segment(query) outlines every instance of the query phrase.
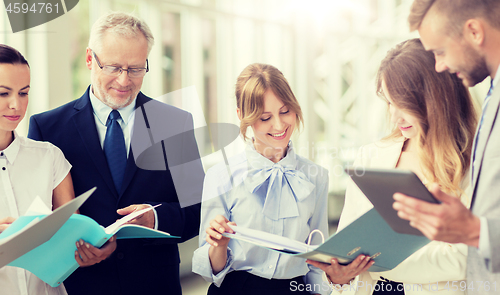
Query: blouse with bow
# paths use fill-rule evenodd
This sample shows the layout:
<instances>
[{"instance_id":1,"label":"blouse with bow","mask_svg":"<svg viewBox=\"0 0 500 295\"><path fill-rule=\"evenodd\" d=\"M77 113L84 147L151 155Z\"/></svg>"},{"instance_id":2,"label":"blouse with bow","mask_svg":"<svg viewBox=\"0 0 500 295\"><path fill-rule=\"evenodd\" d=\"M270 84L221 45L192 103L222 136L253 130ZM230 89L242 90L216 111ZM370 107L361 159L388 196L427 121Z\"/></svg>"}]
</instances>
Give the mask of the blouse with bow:
<instances>
[{"instance_id":1,"label":"blouse with bow","mask_svg":"<svg viewBox=\"0 0 500 295\"><path fill-rule=\"evenodd\" d=\"M259 247L252 244L236 240L230 240L228 245L227 262L224 269L216 275L213 274L208 253L210 245L205 241L206 229L213 218L219 213L239 226L268 232L300 241L307 242L310 231L318 229L327 237L328 233L327 208L328 180L328 171L320 166L295 154L290 141L287 155L276 164L257 152L251 143L243 152L228 159L228 165L220 163L209 169L205 176L199 240L199 248L194 252L193 263L193 272L200 274L208 281L220 286L227 273L235 270L246 271L258 276L269 279L288 279L305 275L305 284L316 284L318 289L312 293L330 294L322 277L322 271L305 263L304 259L282 254ZM321 244L320 235L313 235L311 244Z\"/></svg>"}]
</instances>

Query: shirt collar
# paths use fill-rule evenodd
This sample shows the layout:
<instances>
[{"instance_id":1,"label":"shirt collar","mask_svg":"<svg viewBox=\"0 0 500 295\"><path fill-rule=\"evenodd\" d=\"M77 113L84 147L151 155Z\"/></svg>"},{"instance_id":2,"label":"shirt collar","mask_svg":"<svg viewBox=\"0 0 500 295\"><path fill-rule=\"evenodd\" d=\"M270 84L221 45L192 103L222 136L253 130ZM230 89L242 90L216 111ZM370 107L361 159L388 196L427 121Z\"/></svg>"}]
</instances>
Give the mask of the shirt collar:
<instances>
[{"instance_id":1,"label":"shirt collar","mask_svg":"<svg viewBox=\"0 0 500 295\"><path fill-rule=\"evenodd\" d=\"M500 80L500 64L495 75L495 77L492 83L493 88L495 88L499 82Z\"/></svg>"},{"instance_id":2,"label":"shirt collar","mask_svg":"<svg viewBox=\"0 0 500 295\"><path fill-rule=\"evenodd\" d=\"M13 134L14 139L13 141L3 152L7 160L10 164L13 164L19 152L21 144L21 139L15 130L14 129Z\"/></svg>"},{"instance_id":3,"label":"shirt collar","mask_svg":"<svg viewBox=\"0 0 500 295\"><path fill-rule=\"evenodd\" d=\"M249 159L248 163L251 168L259 168L270 167L276 165L280 165L287 168L291 169L295 169L297 163L296 159L296 155L294 151L293 145L291 141L289 141L288 146L287 152L286 156L276 163L265 157L258 152L256 150L252 141L248 143L245 150L247 159Z\"/></svg>"},{"instance_id":4,"label":"shirt collar","mask_svg":"<svg viewBox=\"0 0 500 295\"><path fill-rule=\"evenodd\" d=\"M269 218L273 220L299 216L299 212L297 202L302 201L310 195L315 186L304 173L296 169L297 163L296 156L289 141L287 155L277 163L274 163L257 152L251 143L248 147L247 145L246 154L248 158L249 167L248 174L244 181L246 187L252 194L256 194L260 188L266 188L266 193L262 213Z\"/></svg>"},{"instance_id":5,"label":"shirt collar","mask_svg":"<svg viewBox=\"0 0 500 295\"><path fill-rule=\"evenodd\" d=\"M94 95L92 85L91 87L91 91L89 91L90 99L94 114L95 114L103 125L106 125L108 117L112 109L104 103ZM131 104L125 107L117 110L126 126L127 125L135 108L135 103L131 103ZM135 97L134 99L134 100L138 97Z\"/></svg>"}]
</instances>

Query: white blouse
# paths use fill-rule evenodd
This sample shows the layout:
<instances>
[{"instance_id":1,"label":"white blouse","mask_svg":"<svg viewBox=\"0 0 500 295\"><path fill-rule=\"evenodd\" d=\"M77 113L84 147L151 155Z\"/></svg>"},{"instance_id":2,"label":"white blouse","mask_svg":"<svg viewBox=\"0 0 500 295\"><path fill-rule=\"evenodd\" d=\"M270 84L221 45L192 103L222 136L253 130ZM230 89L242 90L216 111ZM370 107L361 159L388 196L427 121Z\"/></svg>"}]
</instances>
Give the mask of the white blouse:
<instances>
[{"instance_id":1,"label":"white blouse","mask_svg":"<svg viewBox=\"0 0 500 295\"><path fill-rule=\"evenodd\" d=\"M60 149L48 142L39 142L19 136L14 131L14 141L4 150L0 152L0 219L10 216L15 218L24 215L36 196L41 198L48 208L52 208L52 195L53 191L69 173L71 166L64 156ZM67 294L63 284L55 288L51 287L30 272L17 267L5 266L0 269L0 289L2 294L37 294L52 295Z\"/></svg>"}]
</instances>

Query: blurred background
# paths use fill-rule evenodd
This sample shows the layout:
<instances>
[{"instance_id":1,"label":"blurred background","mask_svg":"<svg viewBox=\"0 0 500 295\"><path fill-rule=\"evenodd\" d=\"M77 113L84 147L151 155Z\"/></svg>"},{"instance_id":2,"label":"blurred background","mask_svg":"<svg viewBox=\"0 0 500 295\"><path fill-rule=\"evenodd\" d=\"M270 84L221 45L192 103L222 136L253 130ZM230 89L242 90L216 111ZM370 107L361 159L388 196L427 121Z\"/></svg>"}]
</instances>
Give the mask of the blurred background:
<instances>
[{"instance_id":1,"label":"blurred background","mask_svg":"<svg viewBox=\"0 0 500 295\"><path fill-rule=\"evenodd\" d=\"M80 97L90 83L90 74L85 65L85 54L91 25L102 14L109 11L130 12L146 20L155 38L155 45L149 56L150 71L145 77L142 91L147 95L191 111L195 116L195 126L202 126L208 123L238 123L234 93L234 84L238 75L248 64L257 62L272 64L284 73L301 105L305 120L304 128L293 136L294 145L298 153L330 170L329 217L333 235L342 207L347 178L342 169L352 163L359 147L379 139L389 132L389 124L385 103L375 95L375 74L387 51L401 41L419 36L416 32L409 33L407 18L412 0L85 0L59 18L34 28L13 34L5 10L0 13L0 43L11 45L22 52L30 63L32 78L28 113L18 129L21 135L27 135L28 116L51 109ZM206 294L207 284L199 277L191 273L191 256L198 243L196 238L180 245L182 282L185 294ZM209 136L197 138L202 151L205 170L222 159L221 151L211 152L211 142ZM181 103L165 94L188 87L195 92L189 103ZM488 80L470 90L477 100L482 101L488 89ZM224 149L229 156L241 150L244 143L239 138Z\"/></svg>"}]
</instances>

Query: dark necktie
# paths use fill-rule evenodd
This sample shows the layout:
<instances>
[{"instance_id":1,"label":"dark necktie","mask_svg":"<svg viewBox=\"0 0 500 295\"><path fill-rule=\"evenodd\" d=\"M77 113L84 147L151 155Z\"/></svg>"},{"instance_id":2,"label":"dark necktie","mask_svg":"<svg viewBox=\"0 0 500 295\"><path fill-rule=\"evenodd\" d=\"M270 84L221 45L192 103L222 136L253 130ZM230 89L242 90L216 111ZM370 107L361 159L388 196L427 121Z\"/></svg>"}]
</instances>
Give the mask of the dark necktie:
<instances>
[{"instance_id":1,"label":"dark necktie","mask_svg":"<svg viewBox=\"0 0 500 295\"><path fill-rule=\"evenodd\" d=\"M108 118L106 126L107 126L107 129L104 142L104 152L106 156L108 164L117 192L119 193L123 179L124 174L127 160L125 143L124 138L123 132L120 125L117 120L121 118L119 111L115 110L112 110Z\"/></svg>"}]
</instances>

